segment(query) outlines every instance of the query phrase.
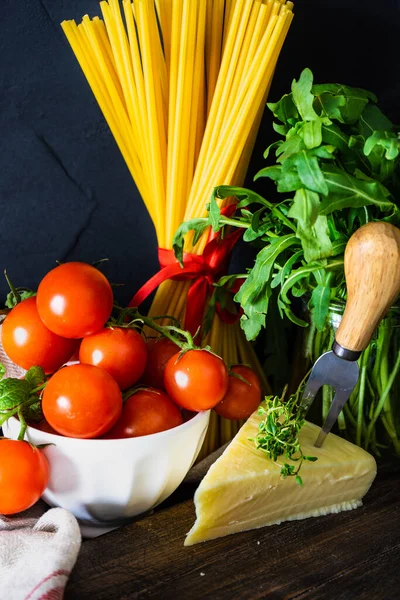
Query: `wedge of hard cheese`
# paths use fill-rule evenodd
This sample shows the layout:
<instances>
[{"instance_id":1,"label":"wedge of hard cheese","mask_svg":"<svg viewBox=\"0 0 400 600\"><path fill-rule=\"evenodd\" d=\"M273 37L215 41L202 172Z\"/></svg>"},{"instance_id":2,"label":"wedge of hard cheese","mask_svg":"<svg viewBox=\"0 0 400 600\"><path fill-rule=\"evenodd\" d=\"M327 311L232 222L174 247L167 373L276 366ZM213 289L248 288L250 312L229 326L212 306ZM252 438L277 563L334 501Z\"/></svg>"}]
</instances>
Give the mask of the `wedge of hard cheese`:
<instances>
[{"instance_id":1,"label":"wedge of hard cheese","mask_svg":"<svg viewBox=\"0 0 400 600\"><path fill-rule=\"evenodd\" d=\"M289 520L295 520L353 509L361 505L361 500L371 486L376 474L376 464L374 458L364 450L333 434L329 434L322 448L315 448L314 444L320 428L312 423L306 422L299 435L303 454L318 457L316 462L304 461L301 468L302 487L297 484L294 477L282 478L279 471L284 463L296 464L281 456L275 463L261 451L256 449L254 442L248 439L256 436L261 417L256 412L248 420L221 456L210 468L197 490L194 497L197 520L187 536L184 545L190 545L207 540L250 529L276 524Z\"/></svg>"}]
</instances>

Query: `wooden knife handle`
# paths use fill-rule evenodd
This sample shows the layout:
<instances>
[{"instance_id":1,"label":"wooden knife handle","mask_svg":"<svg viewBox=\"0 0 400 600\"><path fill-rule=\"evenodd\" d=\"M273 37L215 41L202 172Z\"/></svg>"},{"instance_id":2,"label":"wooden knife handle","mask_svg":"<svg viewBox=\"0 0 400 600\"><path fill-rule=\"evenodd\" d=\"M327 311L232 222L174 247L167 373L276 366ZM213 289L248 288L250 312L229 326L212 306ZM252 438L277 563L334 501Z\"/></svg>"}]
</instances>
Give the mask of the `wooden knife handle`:
<instances>
[{"instance_id":1,"label":"wooden knife handle","mask_svg":"<svg viewBox=\"0 0 400 600\"><path fill-rule=\"evenodd\" d=\"M343 348L358 353L367 347L378 325L400 293L400 229L388 223L382 222L373 222L365 225L358 229L351 237L346 247L344 261L344 266L347 288L347 302L341 322L336 334L336 342Z\"/></svg>"}]
</instances>

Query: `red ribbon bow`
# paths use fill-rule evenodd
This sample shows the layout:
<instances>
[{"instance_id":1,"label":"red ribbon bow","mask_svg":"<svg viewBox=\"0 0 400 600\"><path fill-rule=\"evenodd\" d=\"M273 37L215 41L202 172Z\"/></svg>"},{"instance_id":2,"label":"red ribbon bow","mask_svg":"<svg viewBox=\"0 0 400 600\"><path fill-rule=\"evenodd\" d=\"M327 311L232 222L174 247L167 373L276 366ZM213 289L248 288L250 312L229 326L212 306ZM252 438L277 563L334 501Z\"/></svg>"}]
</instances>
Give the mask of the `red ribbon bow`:
<instances>
[{"instance_id":1,"label":"red ribbon bow","mask_svg":"<svg viewBox=\"0 0 400 600\"><path fill-rule=\"evenodd\" d=\"M240 229L232 232L224 238L212 233L202 255L197 255L190 253L183 253L183 268L178 262L172 250L159 248L158 255L161 269L141 287L129 303L129 307L138 306L163 282L169 279L180 280L193 280L188 292L184 328L194 335L201 325L207 301L213 285L227 270L229 259L232 249L242 234ZM217 306L218 314L224 322L231 323L236 322L239 316ZM230 214L236 206L232 205L228 207ZM225 208L224 215L229 212Z\"/></svg>"}]
</instances>

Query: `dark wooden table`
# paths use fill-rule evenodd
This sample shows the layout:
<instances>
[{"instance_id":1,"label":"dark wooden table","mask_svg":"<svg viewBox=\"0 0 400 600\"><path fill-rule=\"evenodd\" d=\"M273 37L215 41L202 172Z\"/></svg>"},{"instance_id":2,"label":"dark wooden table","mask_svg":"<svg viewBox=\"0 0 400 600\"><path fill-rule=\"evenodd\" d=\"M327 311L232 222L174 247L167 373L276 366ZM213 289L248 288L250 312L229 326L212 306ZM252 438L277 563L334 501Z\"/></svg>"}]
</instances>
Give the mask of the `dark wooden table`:
<instances>
[{"instance_id":1,"label":"dark wooden table","mask_svg":"<svg viewBox=\"0 0 400 600\"><path fill-rule=\"evenodd\" d=\"M173 496L153 513L106 535L84 542L75 568L66 589L66 600L81 599L102 600L148 598L201 599L208 598L228 600L265 598L270 599L400 600L400 464L379 466L377 477L361 508L339 514L286 523L230 536L190 547L183 547L184 536L194 522L193 484L183 484Z\"/></svg>"}]
</instances>

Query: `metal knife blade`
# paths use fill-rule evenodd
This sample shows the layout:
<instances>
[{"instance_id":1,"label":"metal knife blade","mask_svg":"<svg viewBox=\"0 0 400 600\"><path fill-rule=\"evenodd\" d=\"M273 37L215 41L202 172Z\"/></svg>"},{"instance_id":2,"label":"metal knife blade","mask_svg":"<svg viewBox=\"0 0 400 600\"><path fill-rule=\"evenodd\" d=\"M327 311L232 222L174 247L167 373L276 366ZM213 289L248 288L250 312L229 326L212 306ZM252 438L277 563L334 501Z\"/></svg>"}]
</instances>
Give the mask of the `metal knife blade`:
<instances>
[{"instance_id":1,"label":"metal knife blade","mask_svg":"<svg viewBox=\"0 0 400 600\"><path fill-rule=\"evenodd\" d=\"M324 385L331 386L335 391L335 395L331 406L324 424L315 443L315 447L321 447L325 439L354 388L358 380L359 374L359 368L357 362L353 361L349 361L338 357L333 351L328 351L319 357L315 363L304 391L302 399L301 407L307 411L311 405L319 389Z\"/></svg>"}]
</instances>

